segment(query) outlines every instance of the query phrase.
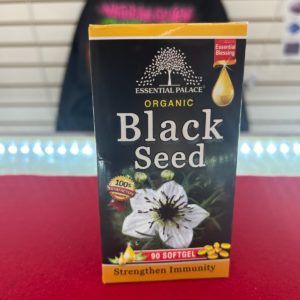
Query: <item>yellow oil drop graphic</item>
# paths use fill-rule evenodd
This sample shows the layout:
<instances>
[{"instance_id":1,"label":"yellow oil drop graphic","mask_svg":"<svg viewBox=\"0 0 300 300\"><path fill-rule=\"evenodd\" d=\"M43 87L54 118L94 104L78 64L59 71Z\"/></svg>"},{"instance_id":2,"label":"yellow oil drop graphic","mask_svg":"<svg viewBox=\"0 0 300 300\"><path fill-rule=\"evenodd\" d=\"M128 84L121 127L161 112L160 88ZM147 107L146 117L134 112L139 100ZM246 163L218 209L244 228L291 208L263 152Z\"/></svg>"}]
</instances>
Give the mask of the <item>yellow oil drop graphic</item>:
<instances>
[{"instance_id":1,"label":"yellow oil drop graphic","mask_svg":"<svg viewBox=\"0 0 300 300\"><path fill-rule=\"evenodd\" d=\"M234 97L234 88L231 80L226 67L225 65L222 69L218 79L213 89L212 94L213 101L214 101L216 105L221 106L225 106L229 105L232 101Z\"/></svg>"},{"instance_id":2,"label":"yellow oil drop graphic","mask_svg":"<svg viewBox=\"0 0 300 300\"><path fill-rule=\"evenodd\" d=\"M130 242L129 244L128 242L127 247L124 253L124 258L126 262L130 262L129 263L134 261L135 259L135 254L132 248Z\"/></svg>"}]
</instances>

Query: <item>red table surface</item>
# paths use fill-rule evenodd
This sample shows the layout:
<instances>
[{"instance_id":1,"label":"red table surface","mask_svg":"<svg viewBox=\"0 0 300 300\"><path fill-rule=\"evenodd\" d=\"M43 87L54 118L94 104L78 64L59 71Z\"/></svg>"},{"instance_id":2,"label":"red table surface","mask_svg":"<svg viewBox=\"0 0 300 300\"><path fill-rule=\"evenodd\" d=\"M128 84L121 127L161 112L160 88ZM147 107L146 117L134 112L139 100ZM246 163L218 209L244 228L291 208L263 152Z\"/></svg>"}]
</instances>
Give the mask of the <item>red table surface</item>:
<instances>
[{"instance_id":1,"label":"red table surface","mask_svg":"<svg viewBox=\"0 0 300 300\"><path fill-rule=\"evenodd\" d=\"M100 279L100 248L97 182L96 177L45 177L23 176L1 176L0 184L0 299L26 300L65 299L187 299L300 299L300 178L285 178L241 177L237 178L231 271L230 279L188 280L182 281L103 285Z\"/></svg>"}]
</instances>

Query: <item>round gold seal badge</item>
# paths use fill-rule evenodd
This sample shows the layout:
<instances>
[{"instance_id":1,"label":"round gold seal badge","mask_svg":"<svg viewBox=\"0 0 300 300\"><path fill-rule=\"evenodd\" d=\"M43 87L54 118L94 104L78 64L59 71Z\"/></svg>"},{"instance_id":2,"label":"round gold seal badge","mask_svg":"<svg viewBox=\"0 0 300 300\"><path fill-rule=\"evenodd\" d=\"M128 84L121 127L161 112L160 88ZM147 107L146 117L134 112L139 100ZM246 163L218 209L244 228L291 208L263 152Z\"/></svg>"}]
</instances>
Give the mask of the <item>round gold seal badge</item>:
<instances>
[{"instance_id":1,"label":"round gold seal badge","mask_svg":"<svg viewBox=\"0 0 300 300\"><path fill-rule=\"evenodd\" d=\"M111 180L107 186L107 190L110 195L114 200L121 201L127 201L127 200L135 195L135 186L134 182L130 177L124 176L116 176Z\"/></svg>"}]
</instances>

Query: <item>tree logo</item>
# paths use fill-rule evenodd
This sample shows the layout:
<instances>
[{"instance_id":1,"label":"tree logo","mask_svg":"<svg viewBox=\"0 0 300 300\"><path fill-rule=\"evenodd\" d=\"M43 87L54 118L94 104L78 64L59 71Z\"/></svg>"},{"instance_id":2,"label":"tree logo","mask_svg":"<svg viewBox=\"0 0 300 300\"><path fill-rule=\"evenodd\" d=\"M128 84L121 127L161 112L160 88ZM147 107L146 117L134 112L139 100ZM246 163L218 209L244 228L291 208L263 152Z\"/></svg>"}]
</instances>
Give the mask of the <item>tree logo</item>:
<instances>
[{"instance_id":1,"label":"tree logo","mask_svg":"<svg viewBox=\"0 0 300 300\"><path fill-rule=\"evenodd\" d=\"M187 86L195 86L200 84L203 78L196 76L191 66L187 63L185 54L181 50L174 47L167 47L165 48L161 48L154 57L151 64L146 68L144 73L140 80L136 81L139 87L152 86L158 76L166 76L166 84L159 85L168 87L175 86L181 86L173 82L173 78L175 74L181 76Z\"/></svg>"}]
</instances>

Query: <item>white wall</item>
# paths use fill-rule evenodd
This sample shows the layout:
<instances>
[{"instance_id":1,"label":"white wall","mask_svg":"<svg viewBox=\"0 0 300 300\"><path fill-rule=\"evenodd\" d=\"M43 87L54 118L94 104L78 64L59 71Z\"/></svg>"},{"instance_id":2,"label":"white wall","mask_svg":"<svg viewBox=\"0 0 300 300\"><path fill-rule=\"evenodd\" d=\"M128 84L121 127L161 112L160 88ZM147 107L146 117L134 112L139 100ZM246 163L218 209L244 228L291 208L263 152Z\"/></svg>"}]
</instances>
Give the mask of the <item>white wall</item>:
<instances>
[{"instance_id":1,"label":"white wall","mask_svg":"<svg viewBox=\"0 0 300 300\"><path fill-rule=\"evenodd\" d=\"M74 29L84 3L82 0L50 0L30 1L14 0L6 1L0 0L0 134L19 133L29 133L54 132L58 98ZM232 21L250 21L250 30L246 61L247 62L245 78L248 83L246 94L251 130L255 134L261 133L272 134L300 134L300 63L292 63L282 60L280 42L283 28L282 13L285 0L224 0L224 4Z\"/></svg>"}]
</instances>

